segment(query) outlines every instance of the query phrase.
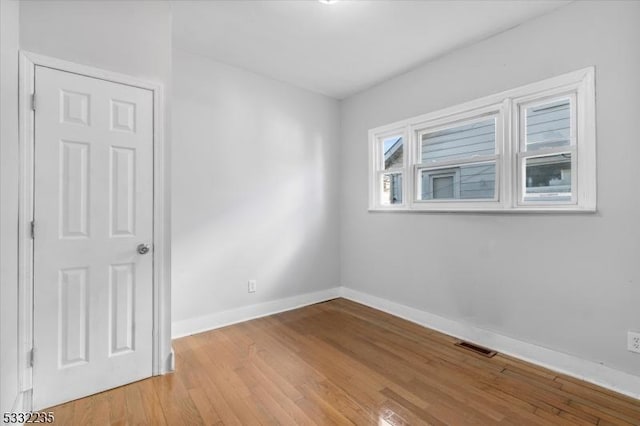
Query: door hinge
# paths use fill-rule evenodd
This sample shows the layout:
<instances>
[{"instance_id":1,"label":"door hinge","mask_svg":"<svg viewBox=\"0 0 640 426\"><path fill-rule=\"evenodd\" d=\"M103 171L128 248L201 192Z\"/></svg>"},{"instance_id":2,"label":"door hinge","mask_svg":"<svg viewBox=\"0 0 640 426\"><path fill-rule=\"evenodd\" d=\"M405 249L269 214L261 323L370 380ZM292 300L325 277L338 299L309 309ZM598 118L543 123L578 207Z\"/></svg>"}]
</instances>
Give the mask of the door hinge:
<instances>
[{"instance_id":1,"label":"door hinge","mask_svg":"<svg viewBox=\"0 0 640 426\"><path fill-rule=\"evenodd\" d=\"M34 112L36 109L36 96L34 92L31 96L31 108Z\"/></svg>"},{"instance_id":2,"label":"door hinge","mask_svg":"<svg viewBox=\"0 0 640 426\"><path fill-rule=\"evenodd\" d=\"M35 237L35 223L36 222L32 221L30 223L30 233L31 239L34 239Z\"/></svg>"},{"instance_id":3,"label":"door hinge","mask_svg":"<svg viewBox=\"0 0 640 426\"><path fill-rule=\"evenodd\" d=\"M33 367L34 365L35 352L35 348L32 348L29 352L28 357L28 361L29 367Z\"/></svg>"}]
</instances>

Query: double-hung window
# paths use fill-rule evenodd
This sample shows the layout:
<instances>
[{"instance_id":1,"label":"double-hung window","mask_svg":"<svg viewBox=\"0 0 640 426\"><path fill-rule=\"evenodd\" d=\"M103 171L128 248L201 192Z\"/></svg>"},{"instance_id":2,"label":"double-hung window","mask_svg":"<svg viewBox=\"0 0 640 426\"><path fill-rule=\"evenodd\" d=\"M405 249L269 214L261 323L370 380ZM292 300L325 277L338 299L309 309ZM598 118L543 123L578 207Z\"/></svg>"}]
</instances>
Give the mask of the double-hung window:
<instances>
[{"instance_id":1,"label":"double-hung window","mask_svg":"<svg viewBox=\"0 0 640 426\"><path fill-rule=\"evenodd\" d=\"M404 199L406 190L405 187L405 172L406 160L404 143L406 136L404 129L393 129L376 135L373 148L375 152L376 163L373 167L376 181L375 186L372 190L377 198L376 204L388 209L395 209L405 207Z\"/></svg>"},{"instance_id":2,"label":"double-hung window","mask_svg":"<svg viewBox=\"0 0 640 426\"><path fill-rule=\"evenodd\" d=\"M572 92L531 101L523 100L515 102L518 121L517 171L518 177L518 206L552 205L556 204L577 205L577 166L576 95Z\"/></svg>"},{"instance_id":3,"label":"double-hung window","mask_svg":"<svg viewBox=\"0 0 640 426\"><path fill-rule=\"evenodd\" d=\"M450 108L370 130L370 210L474 211L595 211L595 118L593 68L588 68Z\"/></svg>"},{"instance_id":4,"label":"double-hung window","mask_svg":"<svg viewBox=\"0 0 640 426\"><path fill-rule=\"evenodd\" d=\"M415 141L414 190L414 206L424 206L433 205L452 209L489 204L497 205L499 197L498 173L503 144L502 129L502 105L491 105L481 109L454 115L441 119L411 125L411 133Z\"/></svg>"}]
</instances>

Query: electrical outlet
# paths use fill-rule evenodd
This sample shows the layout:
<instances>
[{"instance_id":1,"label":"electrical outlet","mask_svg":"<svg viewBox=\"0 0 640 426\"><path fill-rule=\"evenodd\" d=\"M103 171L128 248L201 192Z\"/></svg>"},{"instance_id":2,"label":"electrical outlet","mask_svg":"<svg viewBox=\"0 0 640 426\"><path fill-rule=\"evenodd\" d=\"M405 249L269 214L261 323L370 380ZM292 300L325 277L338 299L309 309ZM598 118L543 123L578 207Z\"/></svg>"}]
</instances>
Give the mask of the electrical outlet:
<instances>
[{"instance_id":1,"label":"electrical outlet","mask_svg":"<svg viewBox=\"0 0 640 426\"><path fill-rule=\"evenodd\" d=\"M629 331L628 334L628 350L633 352L640 353L640 332L635 332Z\"/></svg>"},{"instance_id":2,"label":"electrical outlet","mask_svg":"<svg viewBox=\"0 0 640 426\"><path fill-rule=\"evenodd\" d=\"M256 284L257 284L256 280L249 280L248 283L248 291L249 293L253 293L256 292Z\"/></svg>"}]
</instances>

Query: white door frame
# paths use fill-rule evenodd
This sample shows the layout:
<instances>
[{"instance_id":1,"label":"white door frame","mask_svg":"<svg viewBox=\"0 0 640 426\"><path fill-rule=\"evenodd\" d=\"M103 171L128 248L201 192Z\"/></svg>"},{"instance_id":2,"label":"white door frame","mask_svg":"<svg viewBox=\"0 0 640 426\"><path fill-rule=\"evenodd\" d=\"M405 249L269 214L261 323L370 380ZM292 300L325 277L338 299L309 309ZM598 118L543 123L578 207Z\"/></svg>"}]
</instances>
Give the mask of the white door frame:
<instances>
[{"instance_id":1,"label":"white door frame","mask_svg":"<svg viewBox=\"0 0 640 426\"><path fill-rule=\"evenodd\" d=\"M18 302L19 318L19 354L20 390L23 400L23 410L32 410L32 382L31 351L33 347L33 240L31 236L31 223L33 219L34 193L34 111L32 107L32 97L35 85L35 66L41 66L153 91L153 253L153 376L174 370L174 359L171 344L170 287L170 211L168 191L170 187L166 181L167 161L165 150L163 86L118 73L103 70L37 54L21 51L19 71L20 173L19 204L19 242L18 246L19 256ZM36 347L35 362L38 356Z\"/></svg>"}]
</instances>

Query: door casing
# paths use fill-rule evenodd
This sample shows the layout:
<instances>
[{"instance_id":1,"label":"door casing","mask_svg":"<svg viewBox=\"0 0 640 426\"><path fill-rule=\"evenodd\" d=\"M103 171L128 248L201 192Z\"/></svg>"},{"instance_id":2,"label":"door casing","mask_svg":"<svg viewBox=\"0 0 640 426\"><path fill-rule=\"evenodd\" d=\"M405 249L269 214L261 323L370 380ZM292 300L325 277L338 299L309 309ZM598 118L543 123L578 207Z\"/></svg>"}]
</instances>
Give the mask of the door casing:
<instances>
[{"instance_id":1,"label":"door casing","mask_svg":"<svg viewBox=\"0 0 640 426\"><path fill-rule=\"evenodd\" d=\"M19 201L18 290L19 380L23 411L30 411L32 407L32 383L31 351L33 347L33 242L31 235L31 222L33 218L34 192L33 179L35 167L34 158L34 111L32 107L32 96L34 89L36 65L150 90L153 92L153 285L153 346L152 375L159 375L174 370L174 357L171 345L170 278L170 262L169 186L166 180L167 165L164 128L164 107L163 88L161 84L144 81L130 76L28 52L21 51L19 75L20 175ZM36 350L34 359L36 363L38 355ZM37 93L35 100L37 106Z\"/></svg>"}]
</instances>

